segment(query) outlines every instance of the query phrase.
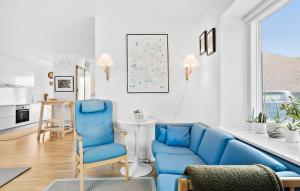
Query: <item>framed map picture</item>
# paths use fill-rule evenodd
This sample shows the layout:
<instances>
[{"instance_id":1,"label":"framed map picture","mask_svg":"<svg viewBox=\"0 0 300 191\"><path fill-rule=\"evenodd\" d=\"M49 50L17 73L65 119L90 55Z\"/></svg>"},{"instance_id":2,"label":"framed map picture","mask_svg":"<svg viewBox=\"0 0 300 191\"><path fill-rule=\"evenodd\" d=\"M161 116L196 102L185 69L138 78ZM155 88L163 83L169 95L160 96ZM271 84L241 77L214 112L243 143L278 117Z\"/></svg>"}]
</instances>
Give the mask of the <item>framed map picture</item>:
<instances>
[{"instance_id":1,"label":"framed map picture","mask_svg":"<svg viewBox=\"0 0 300 191\"><path fill-rule=\"evenodd\" d=\"M169 66L168 43L168 34L127 34L127 93L169 93Z\"/></svg>"}]
</instances>

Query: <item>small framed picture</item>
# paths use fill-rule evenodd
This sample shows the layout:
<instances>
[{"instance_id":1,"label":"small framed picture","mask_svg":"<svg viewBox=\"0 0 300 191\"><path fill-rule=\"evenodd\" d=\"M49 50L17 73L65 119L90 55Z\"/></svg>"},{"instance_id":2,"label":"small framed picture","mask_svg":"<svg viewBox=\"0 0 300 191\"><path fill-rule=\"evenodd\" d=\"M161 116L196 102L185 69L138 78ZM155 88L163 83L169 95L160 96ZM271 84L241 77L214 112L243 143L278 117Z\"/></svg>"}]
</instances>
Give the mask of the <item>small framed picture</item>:
<instances>
[{"instance_id":1,"label":"small framed picture","mask_svg":"<svg viewBox=\"0 0 300 191\"><path fill-rule=\"evenodd\" d=\"M55 92L74 92L74 77L72 76L55 76L54 78Z\"/></svg>"},{"instance_id":2,"label":"small framed picture","mask_svg":"<svg viewBox=\"0 0 300 191\"><path fill-rule=\"evenodd\" d=\"M203 55L207 50L207 32L205 31L200 35L199 39L200 49L200 55Z\"/></svg>"},{"instance_id":3,"label":"small framed picture","mask_svg":"<svg viewBox=\"0 0 300 191\"><path fill-rule=\"evenodd\" d=\"M207 55L210 55L214 53L215 51L216 53L216 32L215 28L212 28L207 34Z\"/></svg>"}]
</instances>

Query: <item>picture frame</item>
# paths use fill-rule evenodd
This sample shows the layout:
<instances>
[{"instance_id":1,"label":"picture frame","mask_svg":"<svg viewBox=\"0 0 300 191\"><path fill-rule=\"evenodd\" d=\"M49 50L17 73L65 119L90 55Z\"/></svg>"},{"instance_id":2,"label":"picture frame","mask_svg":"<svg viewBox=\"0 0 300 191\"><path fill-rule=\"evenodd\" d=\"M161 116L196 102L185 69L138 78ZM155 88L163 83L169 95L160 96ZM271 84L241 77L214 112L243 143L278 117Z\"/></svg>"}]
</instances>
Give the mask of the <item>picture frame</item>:
<instances>
[{"instance_id":1,"label":"picture frame","mask_svg":"<svg viewBox=\"0 0 300 191\"><path fill-rule=\"evenodd\" d=\"M199 37L199 41L200 55L203 55L207 50L207 31L204 31Z\"/></svg>"},{"instance_id":2,"label":"picture frame","mask_svg":"<svg viewBox=\"0 0 300 191\"><path fill-rule=\"evenodd\" d=\"M127 93L169 93L169 55L168 38L168 34L126 34L127 60Z\"/></svg>"},{"instance_id":3,"label":"picture frame","mask_svg":"<svg viewBox=\"0 0 300 191\"><path fill-rule=\"evenodd\" d=\"M74 92L74 76L55 76L54 79L54 86L55 92Z\"/></svg>"},{"instance_id":4,"label":"picture frame","mask_svg":"<svg viewBox=\"0 0 300 191\"><path fill-rule=\"evenodd\" d=\"M213 28L207 33L207 55L211 55L216 52L216 30L217 29Z\"/></svg>"}]
</instances>

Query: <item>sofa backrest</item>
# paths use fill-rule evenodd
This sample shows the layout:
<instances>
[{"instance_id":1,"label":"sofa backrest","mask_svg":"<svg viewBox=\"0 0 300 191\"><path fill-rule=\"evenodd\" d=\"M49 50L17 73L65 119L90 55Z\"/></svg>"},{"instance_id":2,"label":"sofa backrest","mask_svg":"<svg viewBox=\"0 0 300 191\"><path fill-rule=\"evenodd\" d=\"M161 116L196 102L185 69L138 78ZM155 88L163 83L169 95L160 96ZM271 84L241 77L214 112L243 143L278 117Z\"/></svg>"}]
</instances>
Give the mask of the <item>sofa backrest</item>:
<instances>
[{"instance_id":1,"label":"sofa backrest","mask_svg":"<svg viewBox=\"0 0 300 191\"><path fill-rule=\"evenodd\" d=\"M205 132L207 128L208 127L203 124L199 123L195 123L192 127L191 130L190 135L191 133L191 141L190 146L189 148L195 153L197 153L199 146L203 138Z\"/></svg>"},{"instance_id":2,"label":"sofa backrest","mask_svg":"<svg viewBox=\"0 0 300 191\"><path fill-rule=\"evenodd\" d=\"M223 131L212 128L207 128L205 132L197 153L206 164L211 165L215 165L219 164L220 161L227 144L230 140L234 139L234 137L227 133L223 132Z\"/></svg>"},{"instance_id":3,"label":"sofa backrest","mask_svg":"<svg viewBox=\"0 0 300 191\"><path fill-rule=\"evenodd\" d=\"M75 111L76 118L75 119L76 130L84 139L83 143L83 147L88 147L105 144L112 143L114 142L114 135L112 117L112 102L107 100L80 100L76 102Z\"/></svg>"},{"instance_id":4,"label":"sofa backrest","mask_svg":"<svg viewBox=\"0 0 300 191\"><path fill-rule=\"evenodd\" d=\"M282 164L281 163L262 152L253 147L250 146L240 141L236 140L232 140L230 141L229 141L220 162L220 165L246 165L261 164L267 166L271 168L276 172L280 171L284 171L288 169Z\"/></svg>"}]
</instances>

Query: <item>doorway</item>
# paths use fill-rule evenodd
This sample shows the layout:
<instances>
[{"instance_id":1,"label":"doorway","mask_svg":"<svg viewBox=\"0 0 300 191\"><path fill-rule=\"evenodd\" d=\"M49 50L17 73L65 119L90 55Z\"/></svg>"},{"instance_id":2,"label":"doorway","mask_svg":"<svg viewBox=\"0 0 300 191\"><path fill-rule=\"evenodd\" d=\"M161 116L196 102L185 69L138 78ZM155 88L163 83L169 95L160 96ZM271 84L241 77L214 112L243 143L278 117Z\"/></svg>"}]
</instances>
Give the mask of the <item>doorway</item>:
<instances>
[{"instance_id":1,"label":"doorway","mask_svg":"<svg viewBox=\"0 0 300 191\"><path fill-rule=\"evenodd\" d=\"M82 100L91 99L91 76L89 71L83 67L76 65L76 100Z\"/></svg>"}]
</instances>

